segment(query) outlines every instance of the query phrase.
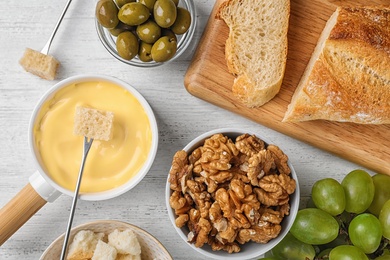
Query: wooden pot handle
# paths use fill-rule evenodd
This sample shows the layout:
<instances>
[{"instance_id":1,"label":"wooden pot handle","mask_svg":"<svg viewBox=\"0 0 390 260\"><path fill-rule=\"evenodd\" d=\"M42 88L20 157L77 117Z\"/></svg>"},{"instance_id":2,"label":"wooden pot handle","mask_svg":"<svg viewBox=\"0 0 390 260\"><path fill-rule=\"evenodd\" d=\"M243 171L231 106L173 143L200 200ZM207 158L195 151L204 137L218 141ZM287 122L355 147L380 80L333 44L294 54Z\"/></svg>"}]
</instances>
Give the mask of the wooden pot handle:
<instances>
[{"instance_id":1,"label":"wooden pot handle","mask_svg":"<svg viewBox=\"0 0 390 260\"><path fill-rule=\"evenodd\" d=\"M31 185L29 182L25 187L0 210L0 246L10 237L23 225L40 209L48 202L40 196Z\"/></svg>"}]
</instances>

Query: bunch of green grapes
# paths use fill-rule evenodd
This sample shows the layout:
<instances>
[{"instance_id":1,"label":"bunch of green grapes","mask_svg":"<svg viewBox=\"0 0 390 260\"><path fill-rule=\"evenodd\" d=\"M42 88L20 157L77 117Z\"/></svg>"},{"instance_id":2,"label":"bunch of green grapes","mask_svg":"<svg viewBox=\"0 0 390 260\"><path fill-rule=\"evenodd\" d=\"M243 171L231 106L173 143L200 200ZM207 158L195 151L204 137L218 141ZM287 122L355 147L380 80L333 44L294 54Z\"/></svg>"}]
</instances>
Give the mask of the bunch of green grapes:
<instances>
[{"instance_id":1,"label":"bunch of green grapes","mask_svg":"<svg viewBox=\"0 0 390 260\"><path fill-rule=\"evenodd\" d=\"M279 244L266 254L264 259L275 260L283 259L300 260L366 260L370 259L379 260L390 260L390 176L379 174L371 176L364 170L354 170L346 175L341 183L331 178L322 179L313 184L311 198L306 208L299 210L290 231Z\"/></svg>"}]
</instances>

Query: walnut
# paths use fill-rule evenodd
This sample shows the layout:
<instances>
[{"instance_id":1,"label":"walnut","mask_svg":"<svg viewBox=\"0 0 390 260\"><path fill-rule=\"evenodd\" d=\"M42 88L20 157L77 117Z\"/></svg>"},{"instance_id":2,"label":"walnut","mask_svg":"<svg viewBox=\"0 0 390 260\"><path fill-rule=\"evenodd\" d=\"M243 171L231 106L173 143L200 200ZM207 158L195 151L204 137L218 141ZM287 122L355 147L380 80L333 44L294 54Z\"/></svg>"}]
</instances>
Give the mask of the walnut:
<instances>
[{"instance_id":1,"label":"walnut","mask_svg":"<svg viewBox=\"0 0 390 260\"><path fill-rule=\"evenodd\" d=\"M257 243L262 243L262 244L266 243L270 240L277 237L279 234L281 230L281 226L279 225L269 224L271 223L267 222L263 225L257 225L250 227L252 228L245 229L241 229L238 233L237 237L237 241L242 244L243 244L249 241L253 241Z\"/></svg>"},{"instance_id":2,"label":"walnut","mask_svg":"<svg viewBox=\"0 0 390 260\"><path fill-rule=\"evenodd\" d=\"M223 217L221 208L220 207L218 202L216 200L211 206L209 210L209 218L212 223L214 228L219 232L221 231L225 231L227 228L228 223L226 218Z\"/></svg>"},{"instance_id":3,"label":"walnut","mask_svg":"<svg viewBox=\"0 0 390 260\"><path fill-rule=\"evenodd\" d=\"M188 214L181 214L180 216L179 214L175 221L175 225L179 228L183 227L187 222L188 222L189 218Z\"/></svg>"},{"instance_id":4,"label":"walnut","mask_svg":"<svg viewBox=\"0 0 390 260\"><path fill-rule=\"evenodd\" d=\"M282 222L283 218L282 213L278 211L274 210L270 208L263 208L260 210L261 218L260 216L260 221L267 222L274 224L279 224Z\"/></svg>"},{"instance_id":5,"label":"walnut","mask_svg":"<svg viewBox=\"0 0 390 260\"><path fill-rule=\"evenodd\" d=\"M216 183L219 184L219 183L223 183L232 179L233 177L233 173L228 171L219 171L218 173L213 175L209 176L209 180L210 179Z\"/></svg>"},{"instance_id":6,"label":"walnut","mask_svg":"<svg viewBox=\"0 0 390 260\"><path fill-rule=\"evenodd\" d=\"M201 176L200 177L196 177L195 180L196 181L200 183L202 183L206 185L207 186L207 190L210 194L215 192L216 191L218 187L218 183L214 181L207 177Z\"/></svg>"},{"instance_id":7,"label":"walnut","mask_svg":"<svg viewBox=\"0 0 390 260\"><path fill-rule=\"evenodd\" d=\"M289 215L290 209L290 205L289 203L285 203L285 204L278 206L277 209L280 213L283 218L284 216Z\"/></svg>"},{"instance_id":8,"label":"walnut","mask_svg":"<svg viewBox=\"0 0 390 260\"><path fill-rule=\"evenodd\" d=\"M239 199L244 199L246 195L244 191L244 183L241 181L237 179L235 179L230 182L230 187L231 189L236 195Z\"/></svg>"},{"instance_id":9,"label":"walnut","mask_svg":"<svg viewBox=\"0 0 390 260\"><path fill-rule=\"evenodd\" d=\"M217 173L218 171L230 169L231 165L230 162L234 156L235 156L239 153L234 144L230 139L226 137L221 134L217 134L205 140L202 150L202 154L199 160L203 170L212 174Z\"/></svg>"},{"instance_id":10,"label":"walnut","mask_svg":"<svg viewBox=\"0 0 390 260\"><path fill-rule=\"evenodd\" d=\"M272 154L273 157L277 168L280 174L285 174L287 175L291 173L291 170L288 165L288 158L278 146L273 145L269 145L267 148Z\"/></svg>"},{"instance_id":11,"label":"walnut","mask_svg":"<svg viewBox=\"0 0 390 260\"><path fill-rule=\"evenodd\" d=\"M240 248L238 244L234 242L232 243L228 243L224 244L219 241L215 238L211 237L208 242L211 247L213 251L217 251L222 250L226 251L229 253L235 253L240 252Z\"/></svg>"},{"instance_id":12,"label":"walnut","mask_svg":"<svg viewBox=\"0 0 390 260\"><path fill-rule=\"evenodd\" d=\"M217 190L215 194L215 202L216 200L219 204L222 210L223 214L224 217L229 218L233 216L234 212L234 206L233 202L230 198L229 194L228 193L225 188L221 188Z\"/></svg>"},{"instance_id":13,"label":"walnut","mask_svg":"<svg viewBox=\"0 0 390 260\"><path fill-rule=\"evenodd\" d=\"M192 208L191 205L189 205L186 198L182 196L182 193L178 191L174 191L171 196L169 200L170 205L174 210L175 208L175 214L177 215L181 215L186 213Z\"/></svg>"},{"instance_id":14,"label":"walnut","mask_svg":"<svg viewBox=\"0 0 390 260\"><path fill-rule=\"evenodd\" d=\"M183 207L187 204L187 200L183 197L179 191L174 191L170 197L169 202L171 207L176 210L177 209L179 209Z\"/></svg>"},{"instance_id":15,"label":"walnut","mask_svg":"<svg viewBox=\"0 0 390 260\"><path fill-rule=\"evenodd\" d=\"M217 240L224 244L229 243L231 243L235 241L238 231L238 230L234 224L230 222L227 222L227 226L225 230L218 232L215 237L216 237Z\"/></svg>"},{"instance_id":16,"label":"walnut","mask_svg":"<svg viewBox=\"0 0 390 260\"><path fill-rule=\"evenodd\" d=\"M259 180L264 176L270 174L270 170L275 169L275 163L271 152L267 150L262 150L257 153L253 154L248 160L248 168L247 175L250 180L252 185L257 186L259 186Z\"/></svg>"},{"instance_id":17,"label":"walnut","mask_svg":"<svg viewBox=\"0 0 390 260\"><path fill-rule=\"evenodd\" d=\"M187 154L185 151L181 150L181 151L176 152L173 158L171 169L169 175L170 188L176 191L180 191L181 189L180 181L181 177L185 174L188 169L188 163Z\"/></svg>"},{"instance_id":18,"label":"walnut","mask_svg":"<svg viewBox=\"0 0 390 260\"><path fill-rule=\"evenodd\" d=\"M260 202L268 206L276 206L286 204L289 200L289 195L295 191L296 184L295 180L291 178L285 174L280 174L278 175L274 174L270 175L264 177L260 180L259 185L261 189L257 188L254 189Z\"/></svg>"},{"instance_id":19,"label":"walnut","mask_svg":"<svg viewBox=\"0 0 390 260\"><path fill-rule=\"evenodd\" d=\"M238 137L237 136L235 145L239 151L249 157L256 153L257 153L265 148L265 142L260 139L254 135L244 134Z\"/></svg>"},{"instance_id":20,"label":"walnut","mask_svg":"<svg viewBox=\"0 0 390 260\"><path fill-rule=\"evenodd\" d=\"M202 218L208 216L209 212L208 211L211 206L211 201L210 203L211 195L205 190L206 186L201 183L197 182L194 180L187 180L187 185L189 189L188 193L199 210Z\"/></svg>"},{"instance_id":21,"label":"walnut","mask_svg":"<svg viewBox=\"0 0 390 260\"><path fill-rule=\"evenodd\" d=\"M193 226L193 230L188 234L188 241L193 242L196 247L201 247L206 243L208 242L208 236L211 230L212 230L212 226L208 220L204 218L200 218L198 222Z\"/></svg>"}]
</instances>

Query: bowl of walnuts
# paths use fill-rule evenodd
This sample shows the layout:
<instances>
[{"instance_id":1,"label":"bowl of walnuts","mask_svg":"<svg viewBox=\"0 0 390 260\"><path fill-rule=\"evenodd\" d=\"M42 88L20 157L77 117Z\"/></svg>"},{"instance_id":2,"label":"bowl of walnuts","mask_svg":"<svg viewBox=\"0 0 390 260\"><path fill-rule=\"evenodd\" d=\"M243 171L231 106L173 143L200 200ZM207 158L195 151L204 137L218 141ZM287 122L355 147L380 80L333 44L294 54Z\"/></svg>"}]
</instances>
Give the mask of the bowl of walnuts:
<instances>
[{"instance_id":1,"label":"bowl of walnuts","mask_svg":"<svg viewBox=\"0 0 390 260\"><path fill-rule=\"evenodd\" d=\"M98 0L95 8L96 26L99 39L108 52L118 60L127 64L139 67L153 67L161 65L174 60L184 53L187 48L190 44L193 37L196 26L196 11L194 1L190 0Z\"/></svg>"},{"instance_id":2,"label":"bowl of walnuts","mask_svg":"<svg viewBox=\"0 0 390 260\"><path fill-rule=\"evenodd\" d=\"M166 185L166 201L169 217L178 234L190 247L207 257L218 259L248 259L262 256L280 242L289 231L298 211L300 194L297 176L286 154L277 146L266 141L258 134L242 129L223 128L210 131L197 137L182 149L174 154Z\"/></svg>"}]
</instances>

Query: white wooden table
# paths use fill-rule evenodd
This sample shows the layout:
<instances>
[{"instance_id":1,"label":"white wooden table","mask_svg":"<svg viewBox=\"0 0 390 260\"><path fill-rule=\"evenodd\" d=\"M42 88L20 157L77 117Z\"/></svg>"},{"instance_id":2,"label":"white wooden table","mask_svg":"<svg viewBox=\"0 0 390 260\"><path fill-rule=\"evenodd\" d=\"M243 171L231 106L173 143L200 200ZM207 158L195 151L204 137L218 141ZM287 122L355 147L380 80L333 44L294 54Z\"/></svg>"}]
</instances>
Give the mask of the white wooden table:
<instances>
[{"instance_id":1,"label":"white wooden table","mask_svg":"<svg viewBox=\"0 0 390 260\"><path fill-rule=\"evenodd\" d=\"M62 63L57 81L46 81L24 71L18 63L26 47L38 50L42 48L49 36L65 4L65 0L54 1L30 0L28 1L8 1L0 5L0 194L0 207L4 206L12 197L28 183L28 178L35 170L29 148L27 135L29 120L34 106L44 92L61 79L80 74L103 74L116 77L127 82L136 88L148 101L152 107L158 120L160 141L157 156L149 173L135 188L125 194L113 199L95 202L83 201L78 202L73 226L94 220L103 219L114 219L129 222L146 230L158 238L166 247L174 259L205 259L187 246L177 234L168 218L164 195L165 184L173 154L192 139L204 132L220 127L240 127L259 132L269 140L281 147L291 160L298 175L302 196L309 196L312 184L317 180L326 176L340 180L351 170L361 167L229 112L191 96L184 88L183 79L195 48L201 36L214 2L210 0L196 0L197 26L193 44L187 52L176 61L159 67L148 69L131 67L116 60L108 53L100 43L95 29L94 18L95 1L73 1L55 38L50 53ZM53 203L47 204L0 248L0 259L38 259L51 242L65 231L71 203L71 197L63 195Z\"/></svg>"}]
</instances>

